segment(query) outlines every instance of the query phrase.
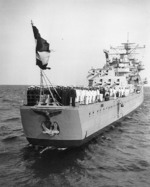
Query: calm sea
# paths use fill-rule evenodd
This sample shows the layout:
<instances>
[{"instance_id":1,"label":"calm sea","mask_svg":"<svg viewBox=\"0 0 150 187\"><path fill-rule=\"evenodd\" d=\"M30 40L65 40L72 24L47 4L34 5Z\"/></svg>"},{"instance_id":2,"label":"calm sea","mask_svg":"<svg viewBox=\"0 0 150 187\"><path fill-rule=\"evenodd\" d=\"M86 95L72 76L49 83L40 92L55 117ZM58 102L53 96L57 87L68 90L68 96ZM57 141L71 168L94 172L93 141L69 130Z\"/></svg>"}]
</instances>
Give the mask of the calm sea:
<instances>
[{"instance_id":1,"label":"calm sea","mask_svg":"<svg viewBox=\"0 0 150 187\"><path fill-rule=\"evenodd\" d=\"M22 128L19 108L26 96L26 92L27 86L0 86L0 186L3 187L28 187L32 186L39 187L66 187L70 186L91 187L150 187L150 88L145 88L145 96L144 103L136 110L123 119L117 122L115 128L104 133L105 139L100 136L90 142L82 147L74 149L61 151L59 150L48 150L40 154L31 147L29 147Z\"/></svg>"}]
</instances>

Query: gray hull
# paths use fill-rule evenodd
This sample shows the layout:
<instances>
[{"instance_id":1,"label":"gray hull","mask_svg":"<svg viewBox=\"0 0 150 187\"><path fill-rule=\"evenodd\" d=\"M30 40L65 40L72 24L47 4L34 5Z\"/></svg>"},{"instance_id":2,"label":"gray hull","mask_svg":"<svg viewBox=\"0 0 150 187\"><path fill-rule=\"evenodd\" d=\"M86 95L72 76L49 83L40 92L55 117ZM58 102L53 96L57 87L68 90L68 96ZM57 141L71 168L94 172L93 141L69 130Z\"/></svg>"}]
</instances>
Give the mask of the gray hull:
<instances>
[{"instance_id":1,"label":"gray hull","mask_svg":"<svg viewBox=\"0 0 150 187\"><path fill-rule=\"evenodd\" d=\"M55 114L50 117L52 123L57 123L59 127L60 132L58 135L52 136L48 134L43 133L43 130L41 125L47 118L43 115L34 111L32 107L28 106L22 106L20 110L21 114L22 123L25 135L30 144L44 146L67 147L79 146L83 144L99 134L103 128L120 119L128 114L134 110L143 103L143 90L139 94L135 93L127 97L119 98L115 100L111 100L103 102L99 102L87 105L81 105L78 107L67 106L62 108L61 112ZM42 110L46 110L50 111L52 109L48 108Z\"/></svg>"}]
</instances>

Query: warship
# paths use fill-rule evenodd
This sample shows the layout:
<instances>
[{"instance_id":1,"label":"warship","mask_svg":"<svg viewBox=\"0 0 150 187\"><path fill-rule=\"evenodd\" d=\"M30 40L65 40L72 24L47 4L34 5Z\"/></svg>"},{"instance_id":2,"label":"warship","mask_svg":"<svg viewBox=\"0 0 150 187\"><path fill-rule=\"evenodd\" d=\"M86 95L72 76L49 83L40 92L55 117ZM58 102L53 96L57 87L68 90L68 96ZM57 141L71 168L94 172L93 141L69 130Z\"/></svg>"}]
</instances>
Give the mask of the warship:
<instances>
[{"instance_id":1,"label":"warship","mask_svg":"<svg viewBox=\"0 0 150 187\"><path fill-rule=\"evenodd\" d=\"M110 47L110 50L104 50L105 59L106 59L105 65L101 68L92 68L88 71L87 80L87 86L82 87L64 86L53 86L49 80L45 72L49 68L47 67L50 53L49 43L41 37L37 28L32 24L33 31L36 43L36 63L40 68L40 78L41 76L40 86L30 86L27 91L27 103L22 105L20 108L21 118L25 136L30 144L36 146L48 147L49 146L59 148L66 148L80 146L95 137L99 135L102 131L104 129L130 113L142 104L144 96L143 89L144 82L140 76L140 71L145 70L141 60L136 59L137 50L146 47L144 46L140 46L134 43L130 43L129 40L117 47Z\"/></svg>"}]
</instances>

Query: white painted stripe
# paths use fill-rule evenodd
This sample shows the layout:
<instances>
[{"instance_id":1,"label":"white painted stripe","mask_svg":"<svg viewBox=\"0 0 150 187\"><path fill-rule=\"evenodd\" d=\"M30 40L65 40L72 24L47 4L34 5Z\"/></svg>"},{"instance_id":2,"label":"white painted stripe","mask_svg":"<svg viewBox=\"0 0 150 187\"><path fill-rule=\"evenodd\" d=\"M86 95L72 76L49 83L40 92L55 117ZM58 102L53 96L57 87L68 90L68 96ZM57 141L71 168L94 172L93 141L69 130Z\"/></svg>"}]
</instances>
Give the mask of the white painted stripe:
<instances>
[{"instance_id":1,"label":"white painted stripe","mask_svg":"<svg viewBox=\"0 0 150 187\"><path fill-rule=\"evenodd\" d=\"M47 52L43 51L45 52L38 52L37 56L36 54L37 60L38 58L41 62L42 60L42 65L44 65L48 64L48 62L50 54L51 53ZM38 54L39 54L39 55L38 56Z\"/></svg>"}]
</instances>

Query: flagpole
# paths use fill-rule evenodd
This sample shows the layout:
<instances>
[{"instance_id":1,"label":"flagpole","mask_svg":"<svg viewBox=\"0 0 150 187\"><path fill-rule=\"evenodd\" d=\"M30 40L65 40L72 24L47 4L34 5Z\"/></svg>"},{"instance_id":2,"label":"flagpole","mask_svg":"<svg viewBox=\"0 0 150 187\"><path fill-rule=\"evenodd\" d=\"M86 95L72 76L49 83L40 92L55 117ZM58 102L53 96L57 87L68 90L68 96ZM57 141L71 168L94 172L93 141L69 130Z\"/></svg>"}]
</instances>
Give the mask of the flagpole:
<instances>
[{"instance_id":1,"label":"flagpole","mask_svg":"<svg viewBox=\"0 0 150 187\"><path fill-rule=\"evenodd\" d=\"M42 102L42 100L43 100L41 96L42 96L43 88L43 84L44 86L43 81L43 71L44 70L40 69L40 96L38 105L40 106Z\"/></svg>"}]
</instances>

